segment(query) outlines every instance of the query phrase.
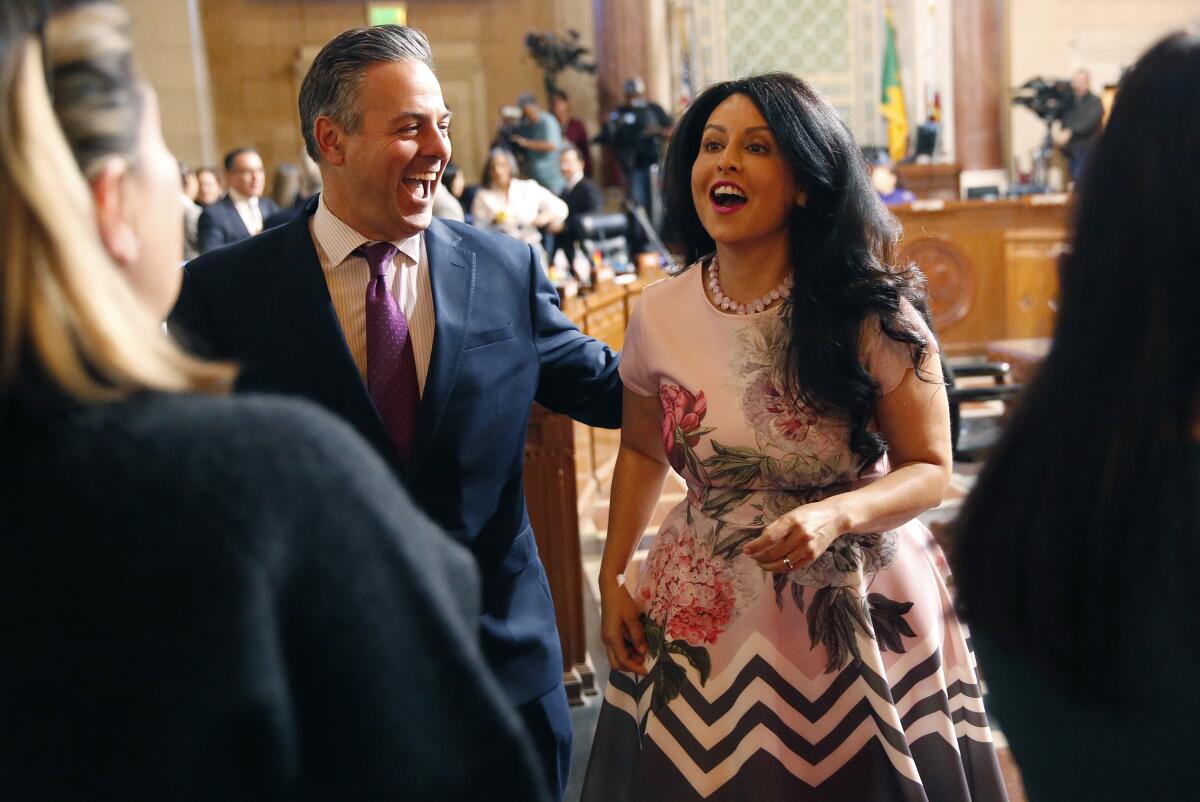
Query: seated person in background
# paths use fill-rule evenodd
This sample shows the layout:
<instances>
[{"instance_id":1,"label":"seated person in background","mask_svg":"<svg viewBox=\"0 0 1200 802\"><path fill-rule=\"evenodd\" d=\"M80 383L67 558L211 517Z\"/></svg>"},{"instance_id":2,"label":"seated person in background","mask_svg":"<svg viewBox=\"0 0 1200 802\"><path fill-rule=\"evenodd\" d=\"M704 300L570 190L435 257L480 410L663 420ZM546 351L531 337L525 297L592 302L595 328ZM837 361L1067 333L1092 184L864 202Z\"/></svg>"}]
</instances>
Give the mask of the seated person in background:
<instances>
[{"instance_id":1,"label":"seated person in background","mask_svg":"<svg viewBox=\"0 0 1200 802\"><path fill-rule=\"evenodd\" d=\"M891 161L884 149L879 148L867 151L872 184L883 202L889 206L905 204L913 202L916 198L914 193L898 185L898 178Z\"/></svg>"},{"instance_id":2,"label":"seated person in background","mask_svg":"<svg viewBox=\"0 0 1200 802\"><path fill-rule=\"evenodd\" d=\"M197 189L196 202L203 207L207 207L220 199L224 192L220 175L216 167L201 167L196 171Z\"/></svg>"},{"instance_id":3,"label":"seated person in background","mask_svg":"<svg viewBox=\"0 0 1200 802\"><path fill-rule=\"evenodd\" d=\"M511 152L500 148L495 148L490 151L485 163L480 186L473 199L471 212L476 226L505 233L527 243L541 247L542 242L541 228L555 234L561 231L568 214L567 203L536 182L518 177L515 157Z\"/></svg>"},{"instance_id":4,"label":"seated person in background","mask_svg":"<svg viewBox=\"0 0 1200 802\"><path fill-rule=\"evenodd\" d=\"M0 196L5 212L0 241L0 625L7 644L0 666L0 770L5 798L28 800L496 799L499 790L515 799L544 799L544 784L529 741L485 663L478 644L480 592L474 560L419 513L378 456L350 427L309 403L266 397L227 397L235 368L186 356L160 329L180 285L179 173L161 135L155 94L133 71L129 15L115 3L6 0L0 26Z\"/></svg>"},{"instance_id":5,"label":"seated person in background","mask_svg":"<svg viewBox=\"0 0 1200 802\"><path fill-rule=\"evenodd\" d=\"M509 139L513 147L519 150L521 161L527 176L555 194L562 190L563 179L558 162L558 152L562 145L562 134L558 122L553 115L541 108L532 93L522 93L517 100L517 105L521 111L522 117Z\"/></svg>"},{"instance_id":6,"label":"seated person in background","mask_svg":"<svg viewBox=\"0 0 1200 802\"><path fill-rule=\"evenodd\" d=\"M568 94L560 89L555 89L552 98L552 111L561 128L563 138L577 149L582 159L583 169L583 175L588 178L592 178L592 162L589 145L589 137L584 123L580 120L571 116L570 103Z\"/></svg>"},{"instance_id":7,"label":"seated person in background","mask_svg":"<svg viewBox=\"0 0 1200 802\"><path fill-rule=\"evenodd\" d=\"M463 208L459 199L465 186L465 177L459 167L453 163L448 163L443 172L440 183L436 188L433 203L433 215L441 218L465 222L465 216Z\"/></svg>"},{"instance_id":8,"label":"seated person in background","mask_svg":"<svg viewBox=\"0 0 1200 802\"><path fill-rule=\"evenodd\" d=\"M1200 717L1200 629L1196 623L1200 561L1200 364L1195 355L1200 336L1200 255L1194 234L1200 202L1200 36L1180 33L1155 44L1126 75L1081 183L1072 245L1061 269L1062 291L1054 342L963 507L953 554L961 608L968 621L993 708L1016 759L1030 800L1192 800L1200 780L1193 723Z\"/></svg>"},{"instance_id":9,"label":"seated person in background","mask_svg":"<svg viewBox=\"0 0 1200 802\"><path fill-rule=\"evenodd\" d=\"M279 207L272 199L263 197L265 186L265 171L261 157L254 148L238 148L226 155L224 162L228 191L226 195L206 208L199 222L199 245L201 253L254 236L264 230L264 219L279 211Z\"/></svg>"},{"instance_id":10,"label":"seated person in background","mask_svg":"<svg viewBox=\"0 0 1200 802\"><path fill-rule=\"evenodd\" d=\"M572 144L564 148L560 155L560 166L566 182L561 196L568 209L568 216L564 224L562 233L556 238L556 247L564 251L569 258L573 257L576 246L582 235L580 224L580 215L602 211L603 201L601 190L595 183L584 175L584 166L580 151Z\"/></svg>"}]
</instances>

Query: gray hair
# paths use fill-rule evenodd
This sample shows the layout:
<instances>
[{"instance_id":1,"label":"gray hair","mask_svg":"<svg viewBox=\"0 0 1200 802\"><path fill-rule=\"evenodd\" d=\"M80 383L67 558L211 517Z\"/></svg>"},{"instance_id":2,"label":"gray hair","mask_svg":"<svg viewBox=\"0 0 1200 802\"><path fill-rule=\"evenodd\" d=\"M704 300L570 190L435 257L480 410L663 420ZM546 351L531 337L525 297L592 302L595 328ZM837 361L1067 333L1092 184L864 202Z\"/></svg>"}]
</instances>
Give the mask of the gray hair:
<instances>
[{"instance_id":1,"label":"gray hair","mask_svg":"<svg viewBox=\"0 0 1200 802\"><path fill-rule=\"evenodd\" d=\"M424 33L414 28L396 25L382 25L352 29L344 32L326 44L318 54L305 77L300 90L299 105L302 133L307 153L317 163L321 158L314 128L318 116L327 116L336 122L348 133L356 133L361 129L363 112L359 105L359 92L367 67L373 64L417 61L433 69L431 47Z\"/></svg>"}]
</instances>

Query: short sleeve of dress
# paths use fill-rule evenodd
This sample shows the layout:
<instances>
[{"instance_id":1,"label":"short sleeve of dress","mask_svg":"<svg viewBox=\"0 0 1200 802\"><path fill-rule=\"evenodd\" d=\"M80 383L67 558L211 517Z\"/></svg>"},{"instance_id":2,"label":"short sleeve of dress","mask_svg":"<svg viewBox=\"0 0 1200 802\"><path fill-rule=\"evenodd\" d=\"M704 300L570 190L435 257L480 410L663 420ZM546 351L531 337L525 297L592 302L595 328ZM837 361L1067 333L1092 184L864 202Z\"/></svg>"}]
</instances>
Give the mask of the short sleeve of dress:
<instances>
[{"instance_id":1,"label":"short sleeve of dress","mask_svg":"<svg viewBox=\"0 0 1200 802\"><path fill-rule=\"evenodd\" d=\"M913 369L911 350L909 344L894 340L882 331L877 317L871 317L864 325L864 331L861 340L861 349L864 367L879 384L881 395L887 395L898 387L904 378L906 372ZM927 344L923 367L937 375L941 374L937 356L940 350L935 337L921 316L907 300L902 299L900 311L905 322L924 336Z\"/></svg>"},{"instance_id":2,"label":"short sleeve of dress","mask_svg":"<svg viewBox=\"0 0 1200 802\"><path fill-rule=\"evenodd\" d=\"M643 318L645 302L644 298L633 310L625 334L624 344L620 355L619 372L623 383L627 388L640 395L653 396L658 394L658 385L651 373L649 365L644 334L644 322Z\"/></svg>"}]
</instances>

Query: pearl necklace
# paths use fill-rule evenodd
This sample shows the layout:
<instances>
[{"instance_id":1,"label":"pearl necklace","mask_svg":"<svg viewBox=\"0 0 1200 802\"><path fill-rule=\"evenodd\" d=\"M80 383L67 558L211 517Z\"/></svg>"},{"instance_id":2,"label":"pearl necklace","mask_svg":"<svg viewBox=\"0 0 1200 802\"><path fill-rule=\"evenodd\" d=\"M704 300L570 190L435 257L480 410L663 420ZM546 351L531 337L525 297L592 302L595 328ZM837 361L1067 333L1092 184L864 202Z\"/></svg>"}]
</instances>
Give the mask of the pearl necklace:
<instances>
[{"instance_id":1,"label":"pearl necklace","mask_svg":"<svg viewBox=\"0 0 1200 802\"><path fill-rule=\"evenodd\" d=\"M735 301L724 294L719 283L717 259L715 255L709 267L710 274L709 285L714 303L718 308L729 311L739 315L746 315L766 310L777 301L788 296L792 286L792 278L789 274L775 289L761 297L744 304Z\"/></svg>"}]
</instances>

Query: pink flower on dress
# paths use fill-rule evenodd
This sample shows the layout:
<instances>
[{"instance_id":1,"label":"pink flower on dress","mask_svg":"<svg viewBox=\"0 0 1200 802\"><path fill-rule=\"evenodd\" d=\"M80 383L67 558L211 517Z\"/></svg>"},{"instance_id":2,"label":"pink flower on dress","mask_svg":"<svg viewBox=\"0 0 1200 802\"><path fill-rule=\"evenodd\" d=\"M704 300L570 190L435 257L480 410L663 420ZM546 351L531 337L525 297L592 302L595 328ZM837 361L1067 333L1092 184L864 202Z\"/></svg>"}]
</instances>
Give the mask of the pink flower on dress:
<instances>
[{"instance_id":1,"label":"pink flower on dress","mask_svg":"<svg viewBox=\"0 0 1200 802\"><path fill-rule=\"evenodd\" d=\"M676 385L661 385L660 390L660 400L663 410L661 435L669 462L676 471L682 474L685 466L683 446L674 440L677 428L682 434L688 448L694 448L699 442L701 434L699 430L707 410L707 404L703 390L694 395L686 389Z\"/></svg>"},{"instance_id":2,"label":"pink flower on dress","mask_svg":"<svg viewBox=\"0 0 1200 802\"><path fill-rule=\"evenodd\" d=\"M753 426L772 440L777 442L781 439L793 445L799 445L809 438L811 430L822 425L822 420L808 407L792 397L782 389L782 385L774 380L769 371L761 371L748 385L744 394L743 407L748 419Z\"/></svg>"},{"instance_id":3,"label":"pink flower on dress","mask_svg":"<svg viewBox=\"0 0 1200 802\"><path fill-rule=\"evenodd\" d=\"M697 544L693 535L686 533L676 537L663 533L665 537L651 553L645 581L638 592L649 604L649 617L663 626L668 640L682 639L694 646L715 642L719 634L727 628L732 617L736 600L733 584L726 575L724 561L713 557Z\"/></svg>"}]
</instances>

